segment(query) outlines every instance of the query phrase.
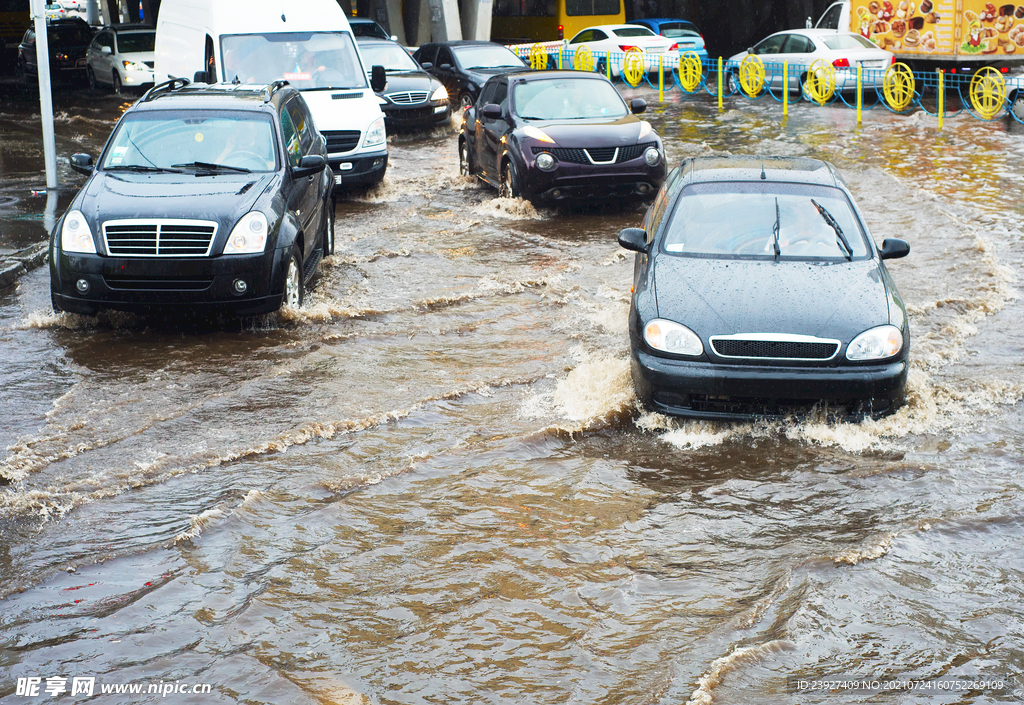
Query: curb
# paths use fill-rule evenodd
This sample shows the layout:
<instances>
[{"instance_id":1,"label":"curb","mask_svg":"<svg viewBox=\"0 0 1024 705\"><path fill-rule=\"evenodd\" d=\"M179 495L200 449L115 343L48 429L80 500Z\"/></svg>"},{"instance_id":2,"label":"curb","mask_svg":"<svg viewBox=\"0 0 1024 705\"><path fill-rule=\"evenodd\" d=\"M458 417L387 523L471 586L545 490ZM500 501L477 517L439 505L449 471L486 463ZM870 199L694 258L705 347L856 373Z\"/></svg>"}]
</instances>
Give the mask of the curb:
<instances>
[{"instance_id":1,"label":"curb","mask_svg":"<svg viewBox=\"0 0 1024 705\"><path fill-rule=\"evenodd\" d=\"M14 284L21 276L42 265L47 261L49 242L41 242L12 254L0 258L0 290L4 290Z\"/></svg>"}]
</instances>

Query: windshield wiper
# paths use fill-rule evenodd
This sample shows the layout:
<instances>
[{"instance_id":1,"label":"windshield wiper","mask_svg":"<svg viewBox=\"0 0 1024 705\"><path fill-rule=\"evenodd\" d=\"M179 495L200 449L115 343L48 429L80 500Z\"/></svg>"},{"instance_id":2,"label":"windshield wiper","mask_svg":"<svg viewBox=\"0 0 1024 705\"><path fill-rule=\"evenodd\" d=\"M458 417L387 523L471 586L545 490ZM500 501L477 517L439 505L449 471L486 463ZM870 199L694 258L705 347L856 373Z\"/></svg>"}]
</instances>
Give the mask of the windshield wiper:
<instances>
[{"instance_id":1,"label":"windshield wiper","mask_svg":"<svg viewBox=\"0 0 1024 705\"><path fill-rule=\"evenodd\" d=\"M176 167L189 167L214 171L219 170L226 170L243 173L251 173L250 169L221 164L196 161L191 163L173 165Z\"/></svg>"},{"instance_id":2,"label":"windshield wiper","mask_svg":"<svg viewBox=\"0 0 1024 705\"><path fill-rule=\"evenodd\" d=\"M781 253L780 240L779 242L780 226L780 211L778 199L776 197L776 220L773 227L774 251L776 260L780 257Z\"/></svg>"},{"instance_id":3,"label":"windshield wiper","mask_svg":"<svg viewBox=\"0 0 1024 705\"><path fill-rule=\"evenodd\" d=\"M182 173L180 169L172 168L167 168L144 165L128 164L130 165L114 165L105 167L104 171L115 171L115 170L151 173Z\"/></svg>"},{"instance_id":4,"label":"windshield wiper","mask_svg":"<svg viewBox=\"0 0 1024 705\"><path fill-rule=\"evenodd\" d=\"M835 232L838 240L844 249L845 255L848 260L852 260L853 252L852 248L850 244L838 223L830 213L813 199L811 201L823 219Z\"/></svg>"}]
</instances>

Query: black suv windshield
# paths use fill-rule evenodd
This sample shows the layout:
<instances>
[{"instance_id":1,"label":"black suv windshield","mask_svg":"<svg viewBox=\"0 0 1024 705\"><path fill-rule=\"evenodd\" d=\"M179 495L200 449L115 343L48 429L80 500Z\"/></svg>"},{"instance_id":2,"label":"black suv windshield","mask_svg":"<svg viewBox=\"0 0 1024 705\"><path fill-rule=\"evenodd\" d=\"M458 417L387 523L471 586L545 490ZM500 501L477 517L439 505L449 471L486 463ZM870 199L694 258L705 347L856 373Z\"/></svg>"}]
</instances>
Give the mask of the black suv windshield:
<instances>
[{"instance_id":1,"label":"black suv windshield","mask_svg":"<svg viewBox=\"0 0 1024 705\"><path fill-rule=\"evenodd\" d=\"M233 111L141 111L129 113L119 125L113 136L102 164L102 169L115 170L147 169L178 170L184 165L204 164L219 165L252 171L275 171L277 167L273 125L268 114Z\"/></svg>"},{"instance_id":2,"label":"black suv windshield","mask_svg":"<svg viewBox=\"0 0 1024 705\"><path fill-rule=\"evenodd\" d=\"M610 118L620 118L627 115L628 111L620 95L612 85L604 81L590 79L558 78L531 81L517 84L514 88L514 111L524 119L551 120L564 120Z\"/></svg>"},{"instance_id":3,"label":"black suv windshield","mask_svg":"<svg viewBox=\"0 0 1024 705\"><path fill-rule=\"evenodd\" d=\"M664 238L663 251L672 254L712 257L775 257L776 233L781 258L834 260L866 257L869 249L858 219L849 201L841 190L829 187L771 183L726 182L698 184L688 187L681 193ZM842 237L818 208L825 210L842 232ZM851 251L847 251L843 238L848 241Z\"/></svg>"}]
</instances>

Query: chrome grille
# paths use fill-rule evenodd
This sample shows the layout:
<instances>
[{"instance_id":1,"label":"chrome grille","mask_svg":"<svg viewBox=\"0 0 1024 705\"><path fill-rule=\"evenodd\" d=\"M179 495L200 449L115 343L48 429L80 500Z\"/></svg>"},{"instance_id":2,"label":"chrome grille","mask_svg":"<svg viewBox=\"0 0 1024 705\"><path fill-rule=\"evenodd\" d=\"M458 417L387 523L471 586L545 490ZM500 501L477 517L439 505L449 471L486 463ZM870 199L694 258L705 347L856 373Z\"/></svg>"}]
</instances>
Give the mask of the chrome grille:
<instances>
[{"instance_id":1,"label":"chrome grille","mask_svg":"<svg viewBox=\"0 0 1024 705\"><path fill-rule=\"evenodd\" d=\"M587 164L594 162L610 161L613 157L615 148L549 148L533 146L532 150L535 155L544 152L549 152L561 161L570 163ZM620 163L638 158L650 147L655 147L656 143L651 142L641 144L629 145L618 148L618 153L615 157L615 163ZM592 159L588 159L588 153Z\"/></svg>"},{"instance_id":2,"label":"chrome grille","mask_svg":"<svg viewBox=\"0 0 1024 705\"><path fill-rule=\"evenodd\" d=\"M832 359L838 352L841 342L837 340L823 339L806 336L771 334L742 334L731 336L716 336L709 339L716 355L726 358L822 361Z\"/></svg>"},{"instance_id":3,"label":"chrome grille","mask_svg":"<svg viewBox=\"0 0 1024 705\"><path fill-rule=\"evenodd\" d=\"M110 255L134 257L194 257L209 256L217 227L217 222L209 221L162 219L158 220L124 220L108 221L103 224L103 233L107 251Z\"/></svg>"},{"instance_id":4,"label":"chrome grille","mask_svg":"<svg viewBox=\"0 0 1024 705\"><path fill-rule=\"evenodd\" d=\"M424 102L428 99L429 92L425 91L407 91L405 92L398 92L386 94L386 97L394 103L401 105L410 105Z\"/></svg>"}]
</instances>

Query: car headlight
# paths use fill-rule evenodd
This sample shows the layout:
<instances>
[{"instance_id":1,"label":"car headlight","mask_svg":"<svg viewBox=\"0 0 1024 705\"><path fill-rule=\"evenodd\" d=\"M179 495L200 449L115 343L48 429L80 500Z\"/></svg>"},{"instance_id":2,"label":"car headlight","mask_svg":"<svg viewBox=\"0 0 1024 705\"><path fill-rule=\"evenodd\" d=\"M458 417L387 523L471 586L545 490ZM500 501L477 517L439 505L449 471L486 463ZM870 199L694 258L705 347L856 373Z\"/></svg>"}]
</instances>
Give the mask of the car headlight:
<instances>
[{"instance_id":1,"label":"car headlight","mask_svg":"<svg viewBox=\"0 0 1024 705\"><path fill-rule=\"evenodd\" d=\"M97 252L90 228L83 214L78 210L72 210L67 213L62 224L60 246L62 251L69 253L96 254Z\"/></svg>"},{"instance_id":2,"label":"car headlight","mask_svg":"<svg viewBox=\"0 0 1024 705\"><path fill-rule=\"evenodd\" d=\"M901 352L903 345L903 334L897 327L890 325L883 325L864 332L859 335L849 344L846 354L847 359L851 361L859 361L880 360L893 357Z\"/></svg>"},{"instance_id":3,"label":"car headlight","mask_svg":"<svg viewBox=\"0 0 1024 705\"><path fill-rule=\"evenodd\" d=\"M646 149L644 156L645 162L652 167L657 166L661 160L661 153L654 147Z\"/></svg>"},{"instance_id":4,"label":"car headlight","mask_svg":"<svg viewBox=\"0 0 1024 705\"><path fill-rule=\"evenodd\" d=\"M448 100L448 94L446 88L442 85L436 89L430 97L430 101Z\"/></svg>"},{"instance_id":5,"label":"car headlight","mask_svg":"<svg viewBox=\"0 0 1024 705\"><path fill-rule=\"evenodd\" d=\"M549 153L545 152L540 154L536 158L536 164L538 168L544 171L552 171L556 166L556 159Z\"/></svg>"},{"instance_id":6,"label":"car headlight","mask_svg":"<svg viewBox=\"0 0 1024 705\"><path fill-rule=\"evenodd\" d=\"M526 136L540 141L554 144L556 142L544 132L538 128L531 126L527 126L523 128L523 134Z\"/></svg>"},{"instance_id":7,"label":"car headlight","mask_svg":"<svg viewBox=\"0 0 1024 705\"><path fill-rule=\"evenodd\" d=\"M148 68L143 64L130 61L123 61L122 63L125 71L144 71Z\"/></svg>"},{"instance_id":8,"label":"car headlight","mask_svg":"<svg viewBox=\"0 0 1024 705\"><path fill-rule=\"evenodd\" d=\"M268 235L268 222L266 216L260 211L251 211L240 219L233 229L224 248L223 254L253 254L265 252Z\"/></svg>"},{"instance_id":9,"label":"car headlight","mask_svg":"<svg viewBox=\"0 0 1024 705\"><path fill-rule=\"evenodd\" d=\"M649 322L644 329L644 339L648 345L657 350L681 355L696 356L702 355L704 351L702 343L698 336L688 328L677 323L663 319L656 319Z\"/></svg>"},{"instance_id":10,"label":"car headlight","mask_svg":"<svg viewBox=\"0 0 1024 705\"><path fill-rule=\"evenodd\" d=\"M372 123L367 131L363 146L368 147L383 144L386 140L386 135L384 117L379 117Z\"/></svg>"},{"instance_id":11,"label":"car headlight","mask_svg":"<svg viewBox=\"0 0 1024 705\"><path fill-rule=\"evenodd\" d=\"M653 132L653 128L651 124L646 121L642 121L639 135L638 139L641 140Z\"/></svg>"}]
</instances>

